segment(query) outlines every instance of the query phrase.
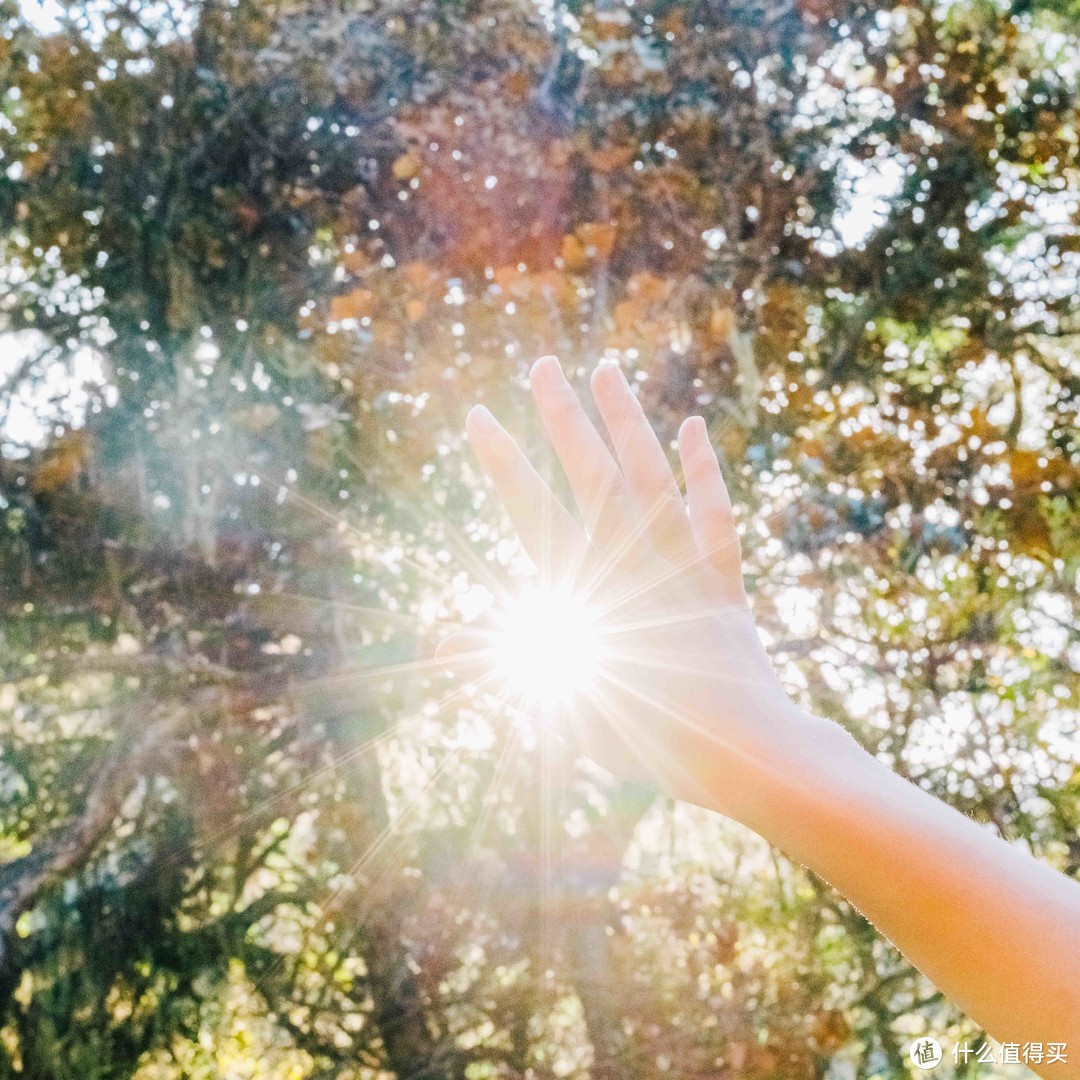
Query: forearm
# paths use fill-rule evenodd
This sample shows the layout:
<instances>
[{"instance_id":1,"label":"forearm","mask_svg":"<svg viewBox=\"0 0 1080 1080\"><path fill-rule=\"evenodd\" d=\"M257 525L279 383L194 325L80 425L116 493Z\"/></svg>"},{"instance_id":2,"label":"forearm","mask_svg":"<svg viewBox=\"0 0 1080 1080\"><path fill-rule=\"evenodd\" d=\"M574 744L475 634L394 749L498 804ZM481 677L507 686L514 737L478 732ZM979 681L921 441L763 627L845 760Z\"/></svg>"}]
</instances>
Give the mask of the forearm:
<instances>
[{"instance_id":1,"label":"forearm","mask_svg":"<svg viewBox=\"0 0 1080 1080\"><path fill-rule=\"evenodd\" d=\"M798 715L806 736L786 741L749 779L738 816L768 840L833 884L935 985L999 1041L1069 1043L1071 1062L1046 1066L1042 1074L1053 1078L1080 1077L1080 886L1011 845L891 771L865 752L838 726Z\"/></svg>"},{"instance_id":2,"label":"forearm","mask_svg":"<svg viewBox=\"0 0 1080 1080\"><path fill-rule=\"evenodd\" d=\"M539 568L550 565L552 551L571 553L561 560L575 567L598 567L586 590L614 625L604 641L612 653L598 666L605 692L604 708L583 708L587 753L622 777L646 783L738 818L834 885L951 999L999 1040L1070 1044L1072 1063L1048 1065L1041 1071L1054 1080L1080 1076L1080 887L887 770L834 725L803 715L791 705L761 646L743 591L735 517L703 419L691 418L680 427L678 443L686 489L685 499L629 385L614 365L602 365L592 376L594 395L619 459L615 460L553 358L540 359L530 373L537 405L588 527L582 531L494 417L476 408L469 415L468 431Z\"/></svg>"}]
</instances>

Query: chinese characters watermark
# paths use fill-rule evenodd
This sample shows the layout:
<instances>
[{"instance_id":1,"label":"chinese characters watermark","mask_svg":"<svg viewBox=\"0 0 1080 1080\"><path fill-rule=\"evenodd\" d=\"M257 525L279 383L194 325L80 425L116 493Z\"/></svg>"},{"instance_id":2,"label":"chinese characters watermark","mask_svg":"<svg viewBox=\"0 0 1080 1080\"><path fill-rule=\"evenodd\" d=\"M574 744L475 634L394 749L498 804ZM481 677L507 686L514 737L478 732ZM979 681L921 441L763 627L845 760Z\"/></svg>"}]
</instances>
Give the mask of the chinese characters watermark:
<instances>
[{"instance_id":1,"label":"chinese characters watermark","mask_svg":"<svg viewBox=\"0 0 1080 1080\"><path fill-rule=\"evenodd\" d=\"M940 1043L931 1037L927 1037L914 1041L909 1052L913 1064L922 1071L934 1068L942 1059L942 1049Z\"/></svg>"},{"instance_id":2,"label":"chinese characters watermark","mask_svg":"<svg viewBox=\"0 0 1080 1080\"><path fill-rule=\"evenodd\" d=\"M1011 1042L996 1044L985 1042L972 1044L969 1040L955 1044L950 1055L954 1064L961 1065L973 1062L997 1065L1044 1065L1068 1062L1068 1047L1066 1042ZM940 1043L932 1037L925 1036L913 1041L909 1049L909 1056L913 1065L923 1071L934 1069L942 1060L944 1055Z\"/></svg>"}]
</instances>

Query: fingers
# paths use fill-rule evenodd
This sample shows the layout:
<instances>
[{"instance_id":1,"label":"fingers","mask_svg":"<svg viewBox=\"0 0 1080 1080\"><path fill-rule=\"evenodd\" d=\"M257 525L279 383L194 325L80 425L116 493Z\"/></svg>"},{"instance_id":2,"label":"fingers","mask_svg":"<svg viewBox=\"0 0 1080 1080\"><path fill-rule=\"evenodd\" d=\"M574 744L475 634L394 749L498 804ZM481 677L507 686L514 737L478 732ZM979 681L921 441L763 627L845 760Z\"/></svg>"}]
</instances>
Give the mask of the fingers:
<instances>
[{"instance_id":1,"label":"fingers","mask_svg":"<svg viewBox=\"0 0 1080 1080\"><path fill-rule=\"evenodd\" d=\"M437 645L434 656L449 672L462 681L477 682L492 674L498 642L494 634L470 630L454 633L442 639Z\"/></svg>"},{"instance_id":2,"label":"fingers","mask_svg":"<svg viewBox=\"0 0 1080 1080\"><path fill-rule=\"evenodd\" d=\"M730 589L733 596L742 596L741 562L738 537L730 500L717 458L709 440L706 426L702 417L691 417L684 422L679 431L678 441L689 506L692 531L702 559L722 576L725 587Z\"/></svg>"},{"instance_id":3,"label":"fingers","mask_svg":"<svg viewBox=\"0 0 1080 1080\"><path fill-rule=\"evenodd\" d=\"M530 384L543 423L564 470L584 519L588 533L607 543L625 541L637 522L619 468L564 375L557 359L552 355L537 360L530 373Z\"/></svg>"},{"instance_id":4,"label":"fingers","mask_svg":"<svg viewBox=\"0 0 1080 1080\"><path fill-rule=\"evenodd\" d=\"M558 577L570 573L579 566L586 547L584 534L572 517L550 490L512 438L485 407L478 405L471 409L466 419L466 430L470 441L485 470L492 480L525 549L542 574Z\"/></svg>"},{"instance_id":5,"label":"fingers","mask_svg":"<svg viewBox=\"0 0 1080 1080\"><path fill-rule=\"evenodd\" d=\"M606 362L596 367L591 380L593 395L612 440L627 484L648 518L650 535L658 551L673 558L683 557L692 548L693 540L684 502L664 451L629 384L617 364Z\"/></svg>"},{"instance_id":6,"label":"fingers","mask_svg":"<svg viewBox=\"0 0 1080 1080\"><path fill-rule=\"evenodd\" d=\"M609 451L554 357L543 357L532 367L531 384L540 415L592 536L611 549L606 557L618 562L631 553L646 528L661 553L681 559L695 546L701 559L721 575L725 588L734 599L743 595L739 543L726 486L703 419L695 416L683 423L678 440L690 513L688 518L664 451L617 365L601 365L593 375L592 386L596 402L616 448L622 468ZM560 578L575 576L581 569L589 539L541 478L511 437L484 406L476 406L465 421L469 438L503 501L527 551L545 576Z\"/></svg>"}]
</instances>

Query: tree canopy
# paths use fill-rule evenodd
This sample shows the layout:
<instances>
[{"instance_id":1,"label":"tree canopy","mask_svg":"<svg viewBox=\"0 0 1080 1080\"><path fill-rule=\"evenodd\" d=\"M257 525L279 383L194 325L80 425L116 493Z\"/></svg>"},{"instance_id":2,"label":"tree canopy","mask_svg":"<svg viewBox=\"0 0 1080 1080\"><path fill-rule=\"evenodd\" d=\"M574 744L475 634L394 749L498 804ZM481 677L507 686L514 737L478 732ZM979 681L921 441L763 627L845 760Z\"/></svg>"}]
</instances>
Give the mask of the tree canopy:
<instances>
[{"instance_id":1,"label":"tree canopy","mask_svg":"<svg viewBox=\"0 0 1080 1080\"><path fill-rule=\"evenodd\" d=\"M430 655L443 627L476 618L524 564L461 436L467 406L489 401L541 452L523 390L529 362L552 351L579 375L604 355L621 362L666 441L689 412L706 416L741 518L751 601L791 691L906 776L1073 877L1080 875L1077 594L1079 555L1080 10L1066 0L862 3L845 0L280 0L86 0L49 15L31 1L0 3L0 1072L35 1080L98 1077L725 1077L907 1076L906 1040L924 1031L977 1040L979 1033L841 897L737 826L616 782L447 678Z\"/></svg>"}]
</instances>

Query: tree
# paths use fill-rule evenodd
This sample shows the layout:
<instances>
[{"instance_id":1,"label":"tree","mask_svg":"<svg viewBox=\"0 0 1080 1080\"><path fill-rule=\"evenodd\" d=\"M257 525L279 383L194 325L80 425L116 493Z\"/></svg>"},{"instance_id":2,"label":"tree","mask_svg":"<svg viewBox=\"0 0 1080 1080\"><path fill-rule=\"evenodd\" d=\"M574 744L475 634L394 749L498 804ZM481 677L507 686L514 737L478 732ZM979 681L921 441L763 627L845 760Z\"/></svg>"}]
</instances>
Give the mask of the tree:
<instances>
[{"instance_id":1,"label":"tree","mask_svg":"<svg viewBox=\"0 0 1080 1080\"><path fill-rule=\"evenodd\" d=\"M514 413L529 360L551 350L579 369L606 353L632 371L665 436L688 411L707 416L745 519L753 601L793 687L899 770L1075 876L1080 868L1080 775L1075 770L1077 507L1077 116L1075 12L1063 5L788 4L435 2L150 4L131 0L72 6L56 28L39 28L10 0L0 5L2 326L30 351L5 388L55 390L48 371L92 356L102 371L82 417L54 418L44 444L21 448L8 430L0 481L2 603L0 965L0 1062L23 1077L247 1074L253 1060L283 1075L819 1076L837 1058L866 1075L905 1071L896 1019L958 1037L971 1029L841 898L737 829L622 787L452 687L428 658L440 626L469 617L519 565L459 436L465 407L480 398Z\"/></svg>"}]
</instances>

